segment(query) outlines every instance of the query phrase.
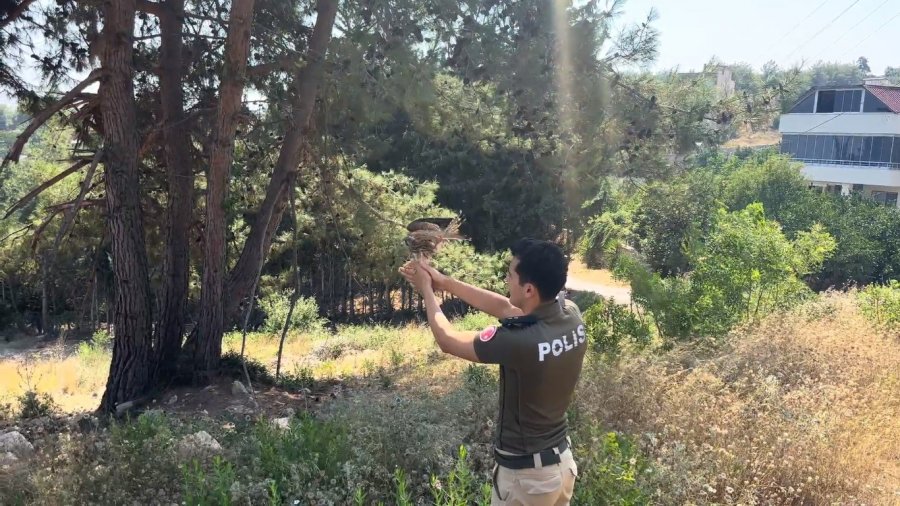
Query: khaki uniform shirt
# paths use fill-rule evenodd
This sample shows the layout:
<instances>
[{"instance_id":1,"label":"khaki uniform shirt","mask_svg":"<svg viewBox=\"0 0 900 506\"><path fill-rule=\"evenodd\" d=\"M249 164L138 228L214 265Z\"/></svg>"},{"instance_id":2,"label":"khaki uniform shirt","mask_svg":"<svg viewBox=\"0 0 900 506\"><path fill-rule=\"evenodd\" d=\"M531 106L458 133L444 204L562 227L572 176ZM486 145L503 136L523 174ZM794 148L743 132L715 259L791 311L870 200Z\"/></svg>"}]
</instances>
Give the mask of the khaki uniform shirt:
<instances>
[{"instance_id":1,"label":"khaki uniform shirt","mask_svg":"<svg viewBox=\"0 0 900 506\"><path fill-rule=\"evenodd\" d=\"M489 327L480 332L475 341L475 352L482 363L500 364L500 381L499 385L500 413L495 445L499 450L516 454L533 454L558 445L567 437L566 412L571 402L581 370L587 346L585 330L579 309L573 302L565 300L563 306L557 301L543 303L530 315L502 320L502 326Z\"/></svg>"}]
</instances>

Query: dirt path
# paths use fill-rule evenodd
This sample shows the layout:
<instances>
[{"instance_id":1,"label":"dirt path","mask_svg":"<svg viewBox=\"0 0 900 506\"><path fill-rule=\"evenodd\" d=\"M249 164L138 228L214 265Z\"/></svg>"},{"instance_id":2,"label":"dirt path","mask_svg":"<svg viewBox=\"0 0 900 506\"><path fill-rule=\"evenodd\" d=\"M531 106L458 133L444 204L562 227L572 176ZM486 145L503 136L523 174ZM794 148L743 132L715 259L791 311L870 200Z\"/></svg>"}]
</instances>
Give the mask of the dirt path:
<instances>
[{"instance_id":1,"label":"dirt path","mask_svg":"<svg viewBox=\"0 0 900 506\"><path fill-rule=\"evenodd\" d=\"M590 291L607 298L612 297L618 304L629 304L631 295L630 289L628 285L613 278L611 273L607 270L603 269L588 269L580 260L576 258L570 263L568 279L566 285L566 289L577 291Z\"/></svg>"}]
</instances>

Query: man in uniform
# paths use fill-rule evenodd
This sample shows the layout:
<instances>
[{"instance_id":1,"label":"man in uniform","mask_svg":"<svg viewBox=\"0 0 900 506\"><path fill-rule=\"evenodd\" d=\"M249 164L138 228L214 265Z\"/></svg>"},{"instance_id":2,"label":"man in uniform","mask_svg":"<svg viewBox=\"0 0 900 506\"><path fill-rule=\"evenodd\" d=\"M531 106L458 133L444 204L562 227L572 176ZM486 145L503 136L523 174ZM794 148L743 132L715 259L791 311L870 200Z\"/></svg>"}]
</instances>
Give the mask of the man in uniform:
<instances>
[{"instance_id":1,"label":"man in uniform","mask_svg":"<svg viewBox=\"0 0 900 506\"><path fill-rule=\"evenodd\" d=\"M494 451L495 459L492 505L568 505L573 493L577 471L567 434L566 412L572 400L587 346L584 326L577 306L560 295L566 281L568 263L559 247L552 243L525 238L514 245L506 280L509 298L445 276L423 262L408 262L400 271L423 297L431 330L442 351L472 362L500 365L500 411ZM446 291L476 308L500 319L501 326L491 326L477 333L456 330L442 313L434 293L435 289Z\"/></svg>"}]
</instances>

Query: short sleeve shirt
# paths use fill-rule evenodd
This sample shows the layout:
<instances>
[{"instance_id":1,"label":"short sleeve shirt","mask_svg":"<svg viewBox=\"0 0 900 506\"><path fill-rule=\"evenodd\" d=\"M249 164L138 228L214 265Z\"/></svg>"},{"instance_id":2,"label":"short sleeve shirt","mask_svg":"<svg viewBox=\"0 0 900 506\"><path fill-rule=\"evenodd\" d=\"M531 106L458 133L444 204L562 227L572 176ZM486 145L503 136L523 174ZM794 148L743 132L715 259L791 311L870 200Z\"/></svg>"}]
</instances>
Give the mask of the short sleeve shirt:
<instances>
[{"instance_id":1,"label":"short sleeve shirt","mask_svg":"<svg viewBox=\"0 0 900 506\"><path fill-rule=\"evenodd\" d=\"M500 365L500 414L496 443L499 449L516 454L531 454L556 446L566 437L567 427L566 412L571 402L581 370L587 346L585 330L579 309L573 302L566 300L561 304L556 301L544 303L531 314L525 317L504 320L502 325L489 327L478 333L474 348L480 362Z\"/></svg>"}]
</instances>

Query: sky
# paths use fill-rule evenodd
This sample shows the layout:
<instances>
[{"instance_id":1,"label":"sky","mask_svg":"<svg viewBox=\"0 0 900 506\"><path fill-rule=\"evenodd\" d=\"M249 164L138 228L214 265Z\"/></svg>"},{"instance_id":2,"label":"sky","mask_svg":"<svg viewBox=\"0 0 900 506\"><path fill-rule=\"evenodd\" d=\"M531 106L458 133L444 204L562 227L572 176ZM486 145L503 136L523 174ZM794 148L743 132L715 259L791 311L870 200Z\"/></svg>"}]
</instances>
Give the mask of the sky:
<instances>
[{"instance_id":1,"label":"sky","mask_svg":"<svg viewBox=\"0 0 900 506\"><path fill-rule=\"evenodd\" d=\"M666 70L678 67L681 71L698 70L714 55L726 63L747 63L758 69L770 59L784 67L805 62L809 65L819 60L846 62L856 61L859 56L867 57L873 73L880 75L887 66L900 66L900 0L627 0L619 24L641 21L653 7L659 16L653 24L660 32L659 56L653 70Z\"/></svg>"},{"instance_id":2,"label":"sky","mask_svg":"<svg viewBox=\"0 0 900 506\"><path fill-rule=\"evenodd\" d=\"M768 61L773 60L784 68L805 62L807 66L820 60L846 62L854 62L860 56L867 57L873 73L880 76L887 66L900 66L900 0L627 0L618 25L642 21L653 7L659 16L653 24L660 32L659 57L652 70L669 70L677 67L682 71L699 70L714 56L726 63L748 63L758 70ZM0 103L12 104L12 100L0 92Z\"/></svg>"}]
</instances>

